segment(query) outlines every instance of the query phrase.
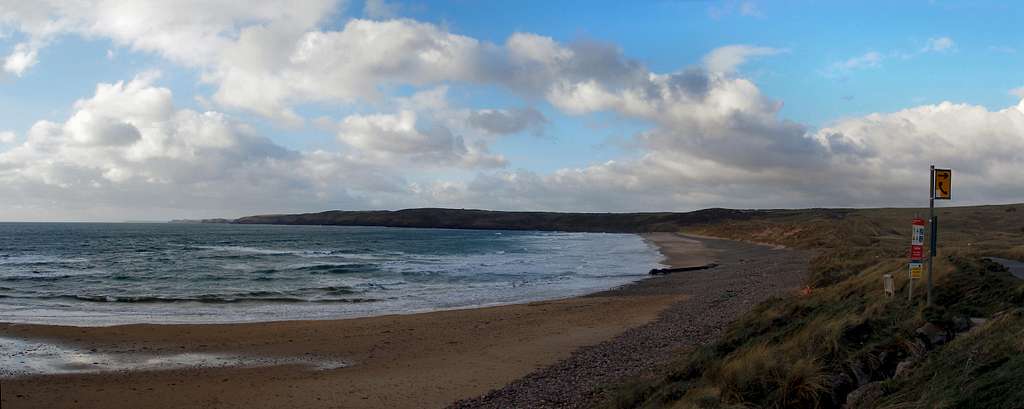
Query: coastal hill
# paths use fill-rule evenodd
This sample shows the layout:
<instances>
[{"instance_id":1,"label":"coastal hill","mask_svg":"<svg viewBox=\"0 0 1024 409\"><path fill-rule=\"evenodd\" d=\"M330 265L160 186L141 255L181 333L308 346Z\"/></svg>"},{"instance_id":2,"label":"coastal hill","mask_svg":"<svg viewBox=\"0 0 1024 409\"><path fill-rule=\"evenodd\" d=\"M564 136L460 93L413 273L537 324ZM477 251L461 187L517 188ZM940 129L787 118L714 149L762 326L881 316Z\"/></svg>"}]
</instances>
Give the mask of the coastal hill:
<instances>
[{"instance_id":1,"label":"coastal hill","mask_svg":"<svg viewBox=\"0 0 1024 409\"><path fill-rule=\"evenodd\" d=\"M213 219L194 221L207 223L313 225L368 226L430 228L562 231L631 233L640 232L674 232L689 226L728 221L741 221L764 217L776 218L798 215L810 215L832 219L841 218L852 210L844 209L768 210L739 210L716 208L687 212L615 213L512 212L468 209L419 208L394 211L342 211L338 210L315 213L264 215L248 216L232 220L222 219Z\"/></svg>"}]
</instances>

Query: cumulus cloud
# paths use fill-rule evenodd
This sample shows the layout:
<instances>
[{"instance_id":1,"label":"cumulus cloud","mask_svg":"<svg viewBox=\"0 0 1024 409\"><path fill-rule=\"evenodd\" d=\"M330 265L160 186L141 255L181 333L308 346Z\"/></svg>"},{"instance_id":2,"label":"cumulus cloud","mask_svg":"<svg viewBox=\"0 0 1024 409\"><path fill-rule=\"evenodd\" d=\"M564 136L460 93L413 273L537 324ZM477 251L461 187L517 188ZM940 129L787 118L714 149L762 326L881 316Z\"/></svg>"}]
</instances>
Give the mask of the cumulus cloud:
<instances>
[{"instance_id":1,"label":"cumulus cloud","mask_svg":"<svg viewBox=\"0 0 1024 409\"><path fill-rule=\"evenodd\" d=\"M1024 175L1013 172L1024 159L1024 104L993 112L978 106L948 103L924 106L897 112L847 119L816 131L778 117L781 103L764 96L753 82L739 76L693 67L671 74L648 73L631 77L631 81L606 83L595 77L555 82L547 96L553 105L573 114L608 111L647 121L655 127L633 137L641 156L542 174L522 169L481 174L471 181L422 187L432 201L453 206L600 211L685 210L710 206L747 207L921 205L921 186L927 182L927 168L930 163L955 168L963 184L960 203L1024 200ZM534 60L564 63L574 55L552 43L536 49Z\"/></svg>"},{"instance_id":2,"label":"cumulus cloud","mask_svg":"<svg viewBox=\"0 0 1024 409\"><path fill-rule=\"evenodd\" d=\"M1019 87L1010 90L1008 94L1024 99L1024 87Z\"/></svg>"},{"instance_id":3,"label":"cumulus cloud","mask_svg":"<svg viewBox=\"0 0 1024 409\"><path fill-rule=\"evenodd\" d=\"M317 24L336 7L330 0L291 8L282 0L237 3L225 0L196 7L169 6L159 2L136 2L128 4L101 2L55 2L33 8L17 2L0 17L0 24L6 24L31 37L34 44L43 44L65 33L111 38L115 44L135 50L156 53L174 62L200 69L204 81L215 85L213 100L222 106L243 109L291 123L302 122L291 106L311 102L380 102L391 88L404 85L429 86L449 82L497 84L523 95L543 96L559 83L576 84L592 80L611 87L629 83L648 74L639 63L625 58L619 48L607 44L583 40L564 46L547 37L526 33L512 34L504 45L496 45L453 33L433 24L407 19L382 21L351 19L340 30L321 30ZM30 66L20 62L11 66L22 72ZM10 60L24 61L20 53L13 53Z\"/></svg>"},{"instance_id":4,"label":"cumulus cloud","mask_svg":"<svg viewBox=\"0 0 1024 409\"><path fill-rule=\"evenodd\" d=\"M200 68L203 80L216 85L213 100L222 106L249 110L294 124L303 120L291 107L307 102L380 102L391 88L404 85L425 86L454 82L501 85L520 95L545 98L576 113L606 109L603 93L640 92L651 83L651 74L643 65L624 56L621 49L611 44L582 40L563 45L550 38L530 33L514 33L500 46L449 32L434 24L405 19L382 21L351 19L338 31L317 29L317 24L335 5L327 0L299 8L288 7L279 1L265 0L251 4L215 3L198 8L176 7L142 2L117 6L106 3L53 2L49 7L15 7L1 18L41 43L65 32L108 37L118 44L137 50L154 52L179 63ZM735 45L714 50L704 62L714 72L730 72L750 57L778 53L776 48Z\"/></svg>"},{"instance_id":5,"label":"cumulus cloud","mask_svg":"<svg viewBox=\"0 0 1024 409\"><path fill-rule=\"evenodd\" d=\"M339 31L307 31L292 41L271 28L251 27L243 30L237 42L226 49L223 59L207 74L207 79L220 85L213 98L223 105L254 110L264 115L295 119L295 114L290 111L290 104L297 102L379 100L385 87L407 84L426 85L452 80L470 81L478 77L476 66L481 63L481 44L474 39L449 33L431 24L405 20L376 21L353 19Z\"/></svg>"},{"instance_id":6,"label":"cumulus cloud","mask_svg":"<svg viewBox=\"0 0 1024 409\"><path fill-rule=\"evenodd\" d=\"M638 159L611 161L580 168L569 168L546 174L522 170L482 174L469 182L432 187L444 193L429 196L443 204L511 209L544 209L606 211L685 210L708 207L923 206L926 200L922 187L927 185L929 164L953 168L957 175L958 204L1024 201L1024 175L1018 169L1024 158L1024 104L993 112L979 106L945 103L848 119L817 131L793 134L767 143L738 143L733 149L751 151L750 156L713 155L669 145L663 148L652 146ZM685 130L676 129L677 138L688 138ZM778 156L786 160L757 158L761 155ZM804 142L792 138L799 134Z\"/></svg>"},{"instance_id":7,"label":"cumulus cloud","mask_svg":"<svg viewBox=\"0 0 1024 409\"><path fill-rule=\"evenodd\" d=\"M38 50L33 46L27 43L18 43L13 50L4 60L3 67L5 71L20 77L31 67L38 62Z\"/></svg>"},{"instance_id":8,"label":"cumulus cloud","mask_svg":"<svg viewBox=\"0 0 1024 409\"><path fill-rule=\"evenodd\" d=\"M484 109L470 112L467 121L469 125L494 135L503 135L519 133L527 130L536 135L541 133L544 125L549 121L541 112L533 108L514 108L512 109Z\"/></svg>"},{"instance_id":9,"label":"cumulus cloud","mask_svg":"<svg viewBox=\"0 0 1024 409\"><path fill-rule=\"evenodd\" d=\"M114 7L109 4L52 3L50 8L5 4L0 21L15 25L40 46L64 33L109 37L116 45L154 53L200 71L204 82L214 85L214 103L288 121L302 121L293 106L309 103L362 103L381 112L317 119L316 125L333 133L345 148L338 152L288 150L220 111L201 112L174 107L169 89L154 86L155 73L131 81L100 85L92 97L78 102L65 122L38 121L24 136L25 142L0 154L0 195L19 199L0 204L0 212L14 215L54 211L54 204L91 203L115 216L125 204L163 209L229 210L233 214L297 209L444 205L512 209L583 210L685 210L712 206L745 207L918 205L928 163L953 167L964 187L958 195L963 201L1024 200L1020 171L1024 118L1020 105L995 112L973 105L946 103L846 119L817 130L780 118L781 102L764 95L755 83L735 70L749 58L779 53L779 49L736 44L713 50L698 64L671 72L653 72L614 45L586 40L564 43L533 33L514 33L499 45L456 34L434 24L407 19L380 21L353 18L334 31L317 25L335 6L328 1L298 10L272 0L243 5L208 3L217 13L193 13L190 8L138 3ZM644 124L645 129L632 136L630 157L547 173L510 168L504 156L490 151L498 137L542 130L548 120L534 107L540 100L571 116L605 112ZM503 87L524 100L527 107L452 107L445 96L450 83ZM883 54L871 52L832 65L831 73L881 66ZM457 167L459 177L432 177L422 172ZM389 98L394 88L408 86L418 91L407 97ZM929 51L955 49L951 41L931 41Z\"/></svg>"},{"instance_id":10,"label":"cumulus cloud","mask_svg":"<svg viewBox=\"0 0 1024 409\"><path fill-rule=\"evenodd\" d=\"M266 25L283 32L304 30L312 27L337 6L336 0L315 0L303 2L302 7L292 7L291 2L284 0L258 0L242 2L227 0L168 2L157 0L146 0L127 2L100 0L83 1L61 0L42 2L27 2L16 0L3 0L0 4L0 25L11 27L31 37L30 43L41 47L62 34L74 34L110 38L116 43L138 51L155 52L173 61L193 66L200 66L216 60L224 49L233 42L242 27Z\"/></svg>"},{"instance_id":11,"label":"cumulus cloud","mask_svg":"<svg viewBox=\"0 0 1024 409\"><path fill-rule=\"evenodd\" d=\"M37 121L27 132L24 143L0 153L0 195L9 199L0 204L0 212L8 217L39 219L55 218L104 219L138 217L162 217L233 214L318 207L366 207L380 199L409 190L404 179L391 168L346 155L320 151L300 152L281 147L246 125L215 111L201 112L174 107L171 90L153 85L157 75L151 72L126 82L98 85L94 96L76 102L71 116L64 122Z\"/></svg>"},{"instance_id":12,"label":"cumulus cloud","mask_svg":"<svg viewBox=\"0 0 1024 409\"><path fill-rule=\"evenodd\" d=\"M393 98L383 107L390 108L391 112L349 115L338 123L318 121L319 125L336 131L341 142L355 149L354 153L381 161L394 162L405 161L423 167L440 167L487 168L504 167L509 165L503 155L490 153L490 145L498 139L510 137L525 132L540 135L548 121L540 111L533 108L504 108L472 109L452 107L448 100L448 86L439 86L418 92L406 97Z\"/></svg>"},{"instance_id":13,"label":"cumulus cloud","mask_svg":"<svg viewBox=\"0 0 1024 409\"><path fill-rule=\"evenodd\" d=\"M340 124L338 136L341 141L351 146L358 148L361 153L372 156L376 160L387 160L406 159L427 166L439 166L496 167L507 165L503 157L489 153L485 144L467 144L461 136L456 135L448 128L441 124L432 124L423 129L417 122L416 112L405 110L395 114L352 115L345 118Z\"/></svg>"},{"instance_id":14,"label":"cumulus cloud","mask_svg":"<svg viewBox=\"0 0 1024 409\"><path fill-rule=\"evenodd\" d=\"M12 131L0 131L0 143L4 143L7 144L15 142L17 139L17 135Z\"/></svg>"}]
</instances>

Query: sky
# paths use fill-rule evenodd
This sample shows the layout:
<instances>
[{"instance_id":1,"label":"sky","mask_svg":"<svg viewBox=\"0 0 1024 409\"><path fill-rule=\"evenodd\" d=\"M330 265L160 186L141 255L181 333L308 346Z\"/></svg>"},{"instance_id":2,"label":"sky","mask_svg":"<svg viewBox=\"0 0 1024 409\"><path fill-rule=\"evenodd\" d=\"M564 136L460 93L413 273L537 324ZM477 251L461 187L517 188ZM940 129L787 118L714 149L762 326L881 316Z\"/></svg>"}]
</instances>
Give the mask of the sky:
<instances>
[{"instance_id":1,"label":"sky","mask_svg":"<svg viewBox=\"0 0 1024 409\"><path fill-rule=\"evenodd\" d=\"M592 212L687 211L710 207L775 208L924 206L928 201L928 165L953 168L953 205L1024 202L1024 8L1011 2L623 1L549 1L235 0L46 0L35 2L0 0L0 221L110 221L243 216L253 214L433 207Z\"/></svg>"}]
</instances>

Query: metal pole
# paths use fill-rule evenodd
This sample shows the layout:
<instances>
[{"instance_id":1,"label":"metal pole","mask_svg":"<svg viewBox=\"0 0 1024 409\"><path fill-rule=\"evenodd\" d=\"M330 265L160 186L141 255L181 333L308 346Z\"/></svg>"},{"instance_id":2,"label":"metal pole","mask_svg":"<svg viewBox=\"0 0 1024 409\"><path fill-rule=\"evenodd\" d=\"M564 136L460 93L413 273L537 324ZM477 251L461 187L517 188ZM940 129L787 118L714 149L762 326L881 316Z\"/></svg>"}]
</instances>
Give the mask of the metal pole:
<instances>
[{"instance_id":1,"label":"metal pole","mask_svg":"<svg viewBox=\"0 0 1024 409\"><path fill-rule=\"evenodd\" d=\"M908 302L912 302L913 293L914 283L915 280L911 277L909 280L908 287Z\"/></svg>"},{"instance_id":2,"label":"metal pole","mask_svg":"<svg viewBox=\"0 0 1024 409\"><path fill-rule=\"evenodd\" d=\"M935 254L936 245L935 240L936 236L934 231L935 227L934 202L935 196L935 165L930 165L930 191L929 195L930 201L929 205L930 207L929 228L931 229L930 235L932 239L929 253L927 279L927 305L932 306L932 294L933 280L932 276L933 266L933 261Z\"/></svg>"}]
</instances>

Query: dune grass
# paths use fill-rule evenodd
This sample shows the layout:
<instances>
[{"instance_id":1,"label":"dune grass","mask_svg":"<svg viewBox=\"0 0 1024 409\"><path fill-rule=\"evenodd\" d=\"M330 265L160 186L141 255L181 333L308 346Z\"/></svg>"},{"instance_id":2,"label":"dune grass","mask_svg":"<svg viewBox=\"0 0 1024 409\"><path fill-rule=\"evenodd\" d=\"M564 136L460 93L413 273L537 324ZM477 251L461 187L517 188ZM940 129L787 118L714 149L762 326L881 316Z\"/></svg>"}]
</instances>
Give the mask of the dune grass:
<instances>
[{"instance_id":1,"label":"dune grass","mask_svg":"<svg viewBox=\"0 0 1024 409\"><path fill-rule=\"evenodd\" d=\"M663 376L633 380L615 387L615 400L608 406L622 408L749 408L835 408L843 406L848 394L865 384L880 382L875 395L861 399L863 407L915 408L950 407L1020 407L1024 397L1024 284L996 264L983 261L984 255L1024 260L1024 213L1018 213L1015 205L939 209L940 245L935 267L934 307L925 307L923 284L918 284L914 301L907 301L907 261L911 218L927 210L901 209L775 211L746 221L729 221L696 226L687 230L693 233L817 250L807 280L811 293L766 300L731 325L716 343L679 352L675 362L666 363ZM927 321L951 332L968 324L970 318L989 318L989 322L942 345L933 345L915 332ZM882 290L882 275L889 273L896 279L897 297L886 297ZM893 378L900 362L911 363L899 378Z\"/></svg>"}]
</instances>

